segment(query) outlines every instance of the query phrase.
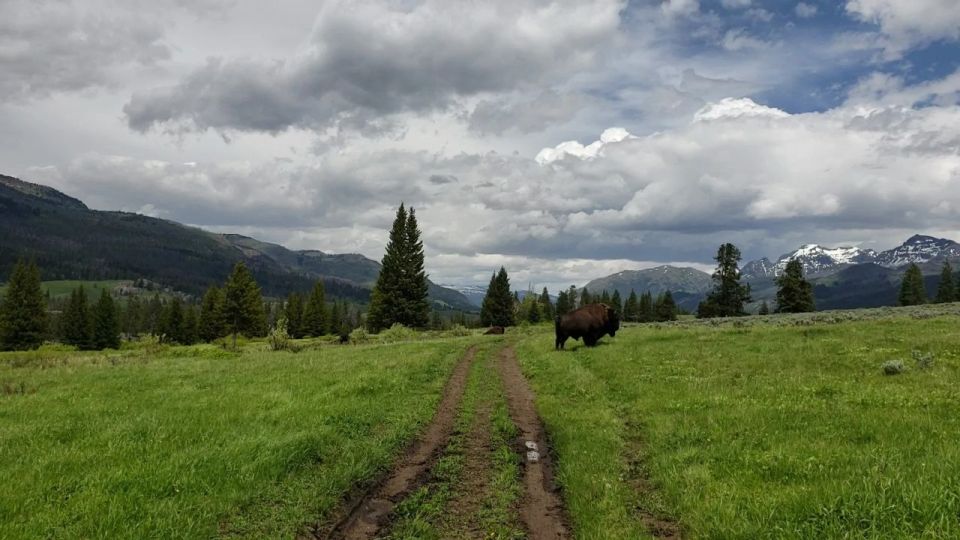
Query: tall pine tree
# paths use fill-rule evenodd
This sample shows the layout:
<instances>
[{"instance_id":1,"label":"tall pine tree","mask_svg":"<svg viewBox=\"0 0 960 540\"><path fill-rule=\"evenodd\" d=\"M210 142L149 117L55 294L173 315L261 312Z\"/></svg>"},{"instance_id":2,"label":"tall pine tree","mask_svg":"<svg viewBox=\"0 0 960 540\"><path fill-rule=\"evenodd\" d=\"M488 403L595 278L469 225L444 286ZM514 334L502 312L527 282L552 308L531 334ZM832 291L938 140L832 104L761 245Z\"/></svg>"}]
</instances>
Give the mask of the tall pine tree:
<instances>
[{"instance_id":1,"label":"tall pine tree","mask_svg":"<svg viewBox=\"0 0 960 540\"><path fill-rule=\"evenodd\" d=\"M104 288L94 309L93 318L93 347L98 350L109 349L118 349L120 346L120 323L115 303L108 291Z\"/></svg>"},{"instance_id":2,"label":"tall pine tree","mask_svg":"<svg viewBox=\"0 0 960 540\"><path fill-rule=\"evenodd\" d=\"M927 298L923 276L919 267L913 262L908 268L904 275L902 282L898 300L900 305L904 306L919 305L927 303Z\"/></svg>"},{"instance_id":3,"label":"tall pine tree","mask_svg":"<svg viewBox=\"0 0 960 540\"><path fill-rule=\"evenodd\" d=\"M698 317L723 317L742 316L747 315L743 305L750 301L750 287L740 283L739 263L741 259L741 254L739 249L731 243L725 243L719 247L715 260L717 261L717 268L712 277L714 284L714 288L698 308Z\"/></svg>"},{"instance_id":4,"label":"tall pine tree","mask_svg":"<svg viewBox=\"0 0 960 540\"><path fill-rule=\"evenodd\" d=\"M47 326L46 300L41 289L40 273L35 263L21 260L16 263L9 280L6 293L0 302L0 350L25 350L37 348L43 341Z\"/></svg>"},{"instance_id":5,"label":"tall pine tree","mask_svg":"<svg viewBox=\"0 0 960 540\"><path fill-rule=\"evenodd\" d=\"M424 328L429 321L428 286L424 263L424 253L414 209L407 213L405 206L401 204L394 220L376 284L371 294L371 301L367 316L367 326L374 333L398 323L410 327Z\"/></svg>"},{"instance_id":6,"label":"tall pine tree","mask_svg":"<svg viewBox=\"0 0 960 540\"><path fill-rule=\"evenodd\" d=\"M812 286L804 277L802 263L796 259L791 259L787 264L785 270L776 280L778 286L777 297L777 311L783 313L802 313L815 311L815 305Z\"/></svg>"},{"instance_id":7,"label":"tall pine tree","mask_svg":"<svg viewBox=\"0 0 960 540\"><path fill-rule=\"evenodd\" d=\"M671 292L668 290L659 295L654 305L654 315L656 320L661 322L668 321L672 321L677 319L677 307Z\"/></svg>"},{"instance_id":8,"label":"tall pine tree","mask_svg":"<svg viewBox=\"0 0 960 540\"><path fill-rule=\"evenodd\" d=\"M945 261L943 267L941 275L936 298L936 302L943 303L953 302L958 300L957 287L954 277L953 271L949 261Z\"/></svg>"},{"instance_id":9,"label":"tall pine tree","mask_svg":"<svg viewBox=\"0 0 960 540\"><path fill-rule=\"evenodd\" d=\"M315 285L309 296L305 307L301 325L301 330L305 336L314 337L325 335L328 331L328 323L329 315L327 311L325 296L325 289L322 281L318 281Z\"/></svg>"},{"instance_id":10,"label":"tall pine tree","mask_svg":"<svg viewBox=\"0 0 960 540\"><path fill-rule=\"evenodd\" d=\"M64 342L83 350L90 350L94 348L93 337L93 322L84 286L80 286L71 292L71 296L62 319Z\"/></svg>"},{"instance_id":11,"label":"tall pine tree","mask_svg":"<svg viewBox=\"0 0 960 540\"><path fill-rule=\"evenodd\" d=\"M240 334L250 337L258 337L264 335L266 331L266 320L260 288L243 262L238 262L235 266L224 287L222 312L226 330L228 334L233 334L236 342L236 336Z\"/></svg>"},{"instance_id":12,"label":"tall pine tree","mask_svg":"<svg viewBox=\"0 0 960 540\"><path fill-rule=\"evenodd\" d=\"M303 323L304 305L303 296L298 293L291 293L288 297L284 310L284 314L287 320L287 324L288 334L292 337L298 339L304 337Z\"/></svg>"},{"instance_id":13,"label":"tall pine tree","mask_svg":"<svg viewBox=\"0 0 960 540\"><path fill-rule=\"evenodd\" d=\"M635 291L632 289L623 307L623 320L630 322L639 322L640 318L639 303L638 297Z\"/></svg>"},{"instance_id":14,"label":"tall pine tree","mask_svg":"<svg viewBox=\"0 0 960 540\"><path fill-rule=\"evenodd\" d=\"M581 291L580 298L578 306L581 307L591 304L594 300L588 289L585 286Z\"/></svg>"},{"instance_id":15,"label":"tall pine tree","mask_svg":"<svg viewBox=\"0 0 960 540\"><path fill-rule=\"evenodd\" d=\"M648 290L641 294L639 302L638 317L640 322L653 322L656 318L652 293Z\"/></svg>"},{"instance_id":16,"label":"tall pine tree","mask_svg":"<svg viewBox=\"0 0 960 540\"><path fill-rule=\"evenodd\" d=\"M621 297L619 290L615 289L610 299L610 305L622 319L623 305Z\"/></svg>"},{"instance_id":17,"label":"tall pine tree","mask_svg":"<svg viewBox=\"0 0 960 540\"><path fill-rule=\"evenodd\" d=\"M216 287L211 287L206 292L201 303L198 327L198 336L200 340L207 342L212 342L226 335L226 330L223 312L223 298L222 291Z\"/></svg>"},{"instance_id":18,"label":"tall pine tree","mask_svg":"<svg viewBox=\"0 0 960 540\"><path fill-rule=\"evenodd\" d=\"M515 325L515 316L514 307L515 299L510 290L509 278L505 268L501 267L492 277L481 307L481 324L487 326L501 326L506 327Z\"/></svg>"},{"instance_id":19,"label":"tall pine tree","mask_svg":"<svg viewBox=\"0 0 960 540\"><path fill-rule=\"evenodd\" d=\"M547 287L544 287L539 298L542 316L544 320L551 321L555 318L555 310L548 291Z\"/></svg>"}]
</instances>

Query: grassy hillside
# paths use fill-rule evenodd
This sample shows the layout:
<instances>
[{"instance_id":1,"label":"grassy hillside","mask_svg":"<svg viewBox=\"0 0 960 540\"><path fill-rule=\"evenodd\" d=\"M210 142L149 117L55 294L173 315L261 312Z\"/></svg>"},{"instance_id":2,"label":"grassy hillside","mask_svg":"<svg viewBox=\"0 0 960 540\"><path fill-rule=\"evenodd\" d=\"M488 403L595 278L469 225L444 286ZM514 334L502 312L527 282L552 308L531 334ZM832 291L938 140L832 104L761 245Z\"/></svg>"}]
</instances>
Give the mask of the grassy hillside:
<instances>
[{"instance_id":1,"label":"grassy hillside","mask_svg":"<svg viewBox=\"0 0 960 540\"><path fill-rule=\"evenodd\" d=\"M647 538L644 522L675 523L692 538L885 538L960 538L960 446L960 399L956 390L960 375L960 304L945 307L844 313L877 316L872 320L847 320L829 315L727 321L718 327L709 322L628 328L595 349L578 348L566 353L552 352L552 337L545 332L524 339L517 351L538 394L538 405L555 442L560 464L559 473L580 538ZM885 377L880 364L892 359L902 359L908 368L905 374ZM927 371L914 365L912 350L933 354L936 363Z\"/></svg>"}]
</instances>

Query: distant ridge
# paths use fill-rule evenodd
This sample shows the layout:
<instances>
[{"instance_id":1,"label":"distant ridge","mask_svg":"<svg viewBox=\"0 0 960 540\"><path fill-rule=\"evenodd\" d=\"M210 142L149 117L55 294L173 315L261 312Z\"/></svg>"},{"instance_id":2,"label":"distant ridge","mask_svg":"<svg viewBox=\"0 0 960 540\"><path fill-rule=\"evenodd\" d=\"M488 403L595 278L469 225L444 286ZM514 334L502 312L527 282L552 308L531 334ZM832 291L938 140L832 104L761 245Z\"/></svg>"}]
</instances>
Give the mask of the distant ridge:
<instances>
[{"instance_id":1,"label":"distant ridge","mask_svg":"<svg viewBox=\"0 0 960 540\"><path fill-rule=\"evenodd\" d=\"M0 174L0 272L8 272L17 258L24 255L35 259L44 273L44 279L149 279L183 292L199 295L208 287L222 282L236 262L244 261L251 269L266 295L278 297L293 291L307 291L317 279L324 281L330 295L365 303L380 270L380 263L357 254L328 254L317 250L297 251L237 234L218 234L166 220L130 213L91 210L80 201L49 187ZM429 294L435 308L474 311L474 306L460 293L430 283Z\"/></svg>"}]
</instances>

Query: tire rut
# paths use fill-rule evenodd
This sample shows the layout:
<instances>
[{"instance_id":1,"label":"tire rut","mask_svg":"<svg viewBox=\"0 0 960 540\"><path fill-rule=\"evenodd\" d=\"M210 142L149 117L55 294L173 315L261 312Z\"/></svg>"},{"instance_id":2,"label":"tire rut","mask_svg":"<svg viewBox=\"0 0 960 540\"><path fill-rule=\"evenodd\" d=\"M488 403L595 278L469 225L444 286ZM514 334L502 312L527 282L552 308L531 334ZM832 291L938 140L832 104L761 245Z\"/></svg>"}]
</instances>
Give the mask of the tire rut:
<instances>
[{"instance_id":1,"label":"tire rut","mask_svg":"<svg viewBox=\"0 0 960 540\"><path fill-rule=\"evenodd\" d=\"M524 492L520 508L520 515L530 539L541 540L568 539L572 537L564 505L554 482L552 459L545 430L537 413L534 400L535 396L520 368L514 350L508 347L501 351L498 363L498 371L501 378L510 416L520 432L517 448L524 456L523 476ZM538 460L528 459L526 444L529 440L537 445Z\"/></svg>"},{"instance_id":2,"label":"tire rut","mask_svg":"<svg viewBox=\"0 0 960 540\"><path fill-rule=\"evenodd\" d=\"M435 416L421 437L417 439L384 479L352 505L345 517L328 532L316 531L314 538L326 538L334 540L366 540L376 538L379 532L388 524L392 511L398 502L418 488L426 480L432 467L453 434L458 410L466 388L470 369L476 357L477 347L473 345L455 367L447 383Z\"/></svg>"}]
</instances>

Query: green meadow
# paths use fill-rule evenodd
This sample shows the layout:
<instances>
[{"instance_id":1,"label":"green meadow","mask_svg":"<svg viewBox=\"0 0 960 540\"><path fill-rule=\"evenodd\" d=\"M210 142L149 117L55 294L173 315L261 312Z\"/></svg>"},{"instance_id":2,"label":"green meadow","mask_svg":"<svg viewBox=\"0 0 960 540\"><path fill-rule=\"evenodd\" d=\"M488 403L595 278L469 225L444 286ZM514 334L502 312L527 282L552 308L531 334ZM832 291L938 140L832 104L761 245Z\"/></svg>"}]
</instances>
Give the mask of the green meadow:
<instances>
[{"instance_id":1,"label":"green meadow","mask_svg":"<svg viewBox=\"0 0 960 540\"><path fill-rule=\"evenodd\" d=\"M432 416L447 376L468 345L469 338L387 345L315 348L298 353L270 352L254 345L238 355L211 346L171 348L154 354L131 351L99 353L37 352L24 360L20 353L0 353L0 479L0 538L210 538L218 535L257 538L291 538L303 527L324 519L352 487L377 475Z\"/></svg>"},{"instance_id":2,"label":"green meadow","mask_svg":"<svg viewBox=\"0 0 960 540\"><path fill-rule=\"evenodd\" d=\"M398 504L387 533L394 538L443 538L462 530L484 531L488 538L523 538L515 507L522 497L517 456L512 446L517 432L505 408L502 385L492 366L501 346L514 346L550 438L558 483L576 539L652 538L652 531L680 532L684 538L960 538L960 306L942 307L753 318L722 322L693 321L627 327L592 349L570 342L566 352L554 352L552 329L544 325L512 329L506 337L417 335L407 342L341 346L313 342L298 352L270 352L263 342L246 342L238 354L215 346L137 348L89 354L48 347L31 353L0 353L0 538L292 538L316 525L329 525L346 496L380 477L431 419L452 369L470 345L480 345L457 416L456 430L431 473L431 480ZM471 470L487 470L483 497L471 497L460 488ZM885 376L882 366L891 360L903 363L902 373ZM484 438L489 457L477 457L476 432ZM478 511L457 514L460 500Z\"/></svg>"}]
</instances>

